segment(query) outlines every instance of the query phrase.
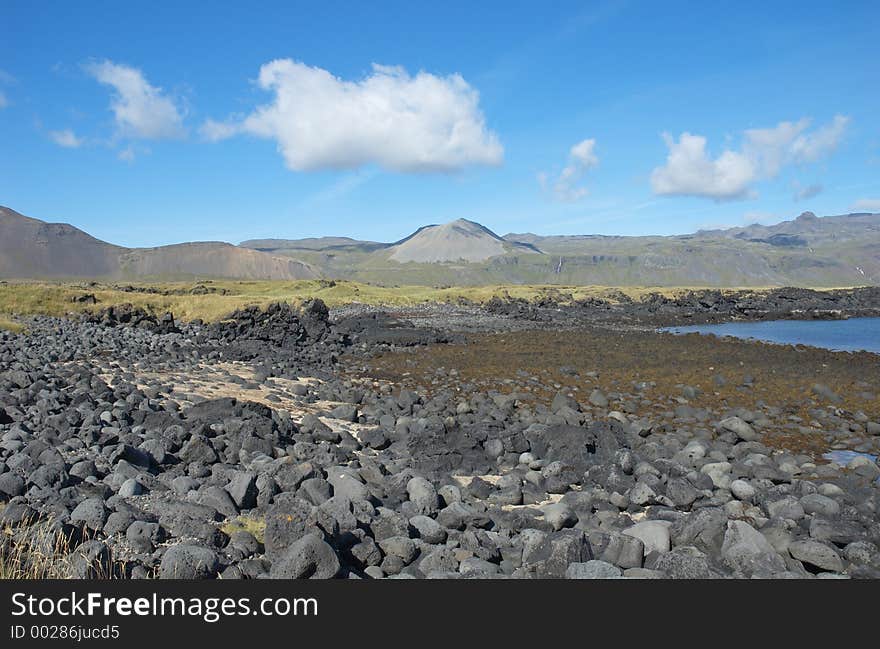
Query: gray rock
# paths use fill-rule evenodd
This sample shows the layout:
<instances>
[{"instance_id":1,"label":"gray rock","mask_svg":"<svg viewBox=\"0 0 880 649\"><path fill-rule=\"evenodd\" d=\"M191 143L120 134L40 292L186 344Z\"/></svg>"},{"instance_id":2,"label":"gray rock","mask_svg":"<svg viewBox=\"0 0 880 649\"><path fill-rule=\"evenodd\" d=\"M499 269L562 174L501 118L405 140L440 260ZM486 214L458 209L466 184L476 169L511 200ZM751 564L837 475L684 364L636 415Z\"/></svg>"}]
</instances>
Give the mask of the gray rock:
<instances>
[{"instance_id":1,"label":"gray rock","mask_svg":"<svg viewBox=\"0 0 880 649\"><path fill-rule=\"evenodd\" d=\"M112 553L105 542L98 540L88 540L78 546L68 554L67 561L71 579L109 579L113 577Z\"/></svg>"},{"instance_id":2,"label":"gray rock","mask_svg":"<svg viewBox=\"0 0 880 649\"><path fill-rule=\"evenodd\" d=\"M391 555L400 558L404 565L408 565L417 557L418 551L413 541L407 537L401 536L397 536L384 539L379 542L379 546L386 555Z\"/></svg>"},{"instance_id":3,"label":"gray rock","mask_svg":"<svg viewBox=\"0 0 880 649\"><path fill-rule=\"evenodd\" d=\"M0 475L0 499L8 501L12 498L25 494L25 482L21 477L15 474L7 472Z\"/></svg>"},{"instance_id":4,"label":"gray rock","mask_svg":"<svg viewBox=\"0 0 880 649\"><path fill-rule=\"evenodd\" d=\"M732 416L722 420L718 424L718 429L731 432L735 434L739 440L748 442L757 440L759 436L752 427L741 418L736 416Z\"/></svg>"},{"instance_id":5,"label":"gray rock","mask_svg":"<svg viewBox=\"0 0 880 649\"><path fill-rule=\"evenodd\" d=\"M671 543L670 531L671 523L668 521L642 521L624 530L622 534L638 539L643 544L645 557L652 552L669 552Z\"/></svg>"},{"instance_id":6,"label":"gray rock","mask_svg":"<svg viewBox=\"0 0 880 649\"><path fill-rule=\"evenodd\" d=\"M635 567L624 570L623 574L624 578L631 579L663 579L667 578L667 575L661 571L644 568Z\"/></svg>"},{"instance_id":7,"label":"gray rock","mask_svg":"<svg viewBox=\"0 0 880 649\"><path fill-rule=\"evenodd\" d=\"M789 546L789 551L792 557L804 563L826 571L835 572L842 572L844 567L842 560L838 553L831 546L812 540L800 540L792 542Z\"/></svg>"},{"instance_id":8,"label":"gray rock","mask_svg":"<svg viewBox=\"0 0 880 649\"><path fill-rule=\"evenodd\" d=\"M155 547L165 539L164 531L158 523L153 523L140 521L136 521L130 525L126 531L126 538L131 546L136 552L145 553L152 552Z\"/></svg>"},{"instance_id":9,"label":"gray rock","mask_svg":"<svg viewBox=\"0 0 880 649\"><path fill-rule=\"evenodd\" d=\"M732 481L730 485L730 491L737 499L746 502L752 502L757 494L757 490L752 485L746 481L741 479L737 479Z\"/></svg>"},{"instance_id":10,"label":"gray rock","mask_svg":"<svg viewBox=\"0 0 880 649\"><path fill-rule=\"evenodd\" d=\"M589 541L593 556L598 559L625 569L641 567L645 553L643 542L635 536L598 531L589 533Z\"/></svg>"},{"instance_id":11,"label":"gray rock","mask_svg":"<svg viewBox=\"0 0 880 649\"><path fill-rule=\"evenodd\" d=\"M728 521L721 552L722 558L737 576L769 578L775 574L785 572L786 565L782 557L777 554L775 549L763 535L746 522L738 520Z\"/></svg>"},{"instance_id":12,"label":"gray rock","mask_svg":"<svg viewBox=\"0 0 880 649\"><path fill-rule=\"evenodd\" d=\"M716 576L709 567L707 555L694 546L679 546L668 552L659 556L652 569L665 572L670 579L708 579Z\"/></svg>"},{"instance_id":13,"label":"gray rock","mask_svg":"<svg viewBox=\"0 0 880 649\"><path fill-rule=\"evenodd\" d=\"M408 481L406 488L410 500L420 514L427 515L436 513L439 509L440 505L439 497L436 490L432 484L425 479L420 477L414 477Z\"/></svg>"},{"instance_id":14,"label":"gray rock","mask_svg":"<svg viewBox=\"0 0 880 649\"><path fill-rule=\"evenodd\" d=\"M170 547L162 556L159 574L162 579L204 579L216 577L219 567L219 560L217 554L209 548L193 545L181 544Z\"/></svg>"},{"instance_id":15,"label":"gray rock","mask_svg":"<svg viewBox=\"0 0 880 649\"><path fill-rule=\"evenodd\" d=\"M673 478L668 481L666 489L666 495L673 503L676 507L683 508L689 507L701 494L694 488L690 481L684 478Z\"/></svg>"},{"instance_id":16,"label":"gray rock","mask_svg":"<svg viewBox=\"0 0 880 649\"><path fill-rule=\"evenodd\" d=\"M238 508L227 491L219 486L211 485L200 492L197 499L198 503L212 508L224 517L233 518L237 516L239 512Z\"/></svg>"},{"instance_id":17,"label":"gray rock","mask_svg":"<svg viewBox=\"0 0 880 649\"><path fill-rule=\"evenodd\" d=\"M71 513L70 518L72 522L81 522L89 529L93 531L101 531L107 519L109 512L104 504L103 499L99 498L89 498L80 503Z\"/></svg>"},{"instance_id":18,"label":"gray rock","mask_svg":"<svg viewBox=\"0 0 880 649\"><path fill-rule=\"evenodd\" d=\"M797 521L803 518L805 514L804 508L798 500L792 496L787 496L783 498L765 503L765 508L770 518L788 519Z\"/></svg>"},{"instance_id":19,"label":"gray rock","mask_svg":"<svg viewBox=\"0 0 880 649\"><path fill-rule=\"evenodd\" d=\"M631 488L628 494L630 502L636 505L643 506L654 503L657 496L656 492L648 485L646 483L639 481Z\"/></svg>"},{"instance_id":20,"label":"gray rock","mask_svg":"<svg viewBox=\"0 0 880 649\"><path fill-rule=\"evenodd\" d=\"M332 547L316 534L307 534L289 546L277 560L273 561L269 576L276 579L329 579L335 577L340 568L339 559Z\"/></svg>"},{"instance_id":21,"label":"gray rock","mask_svg":"<svg viewBox=\"0 0 880 649\"><path fill-rule=\"evenodd\" d=\"M137 496L143 494L143 487L135 478L129 478L119 487L118 495L123 498Z\"/></svg>"},{"instance_id":22,"label":"gray rock","mask_svg":"<svg viewBox=\"0 0 880 649\"><path fill-rule=\"evenodd\" d=\"M409 523L423 541L429 544L436 544L443 543L447 537L447 532L436 520L424 515L418 515L409 519Z\"/></svg>"},{"instance_id":23,"label":"gray rock","mask_svg":"<svg viewBox=\"0 0 880 649\"><path fill-rule=\"evenodd\" d=\"M459 572L463 575L467 575L471 577L479 576L486 577L490 577L498 574L500 570L498 565L477 557L469 557L462 560L459 566Z\"/></svg>"},{"instance_id":24,"label":"gray rock","mask_svg":"<svg viewBox=\"0 0 880 649\"><path fill-rule=\"evenodd\" d=\"M438 547L434 546L426 546L423 550L417 565L421 572L427 575L434 572L450 573L458 571L460 563L456 557L454 551L450 548L443 546Z\"/></svg>"},{"instance_id":25,"label":"gray rock","mask_svg":"<svg viewBox=\"0 0 880 649\"><path fill-rule=\"evenodd\" d=\"M332 418L342 420L348 422L358 422L358 412L357 407L351 404L342 404L330 410L330 415Z\"/></svg>"},{"instance_id":26,"label":"gray rock","mask_svg":"<svg viewBox=\"0 0 880 649\"><path fill-rule=\"evenodd\" d=\"M534 577L559 579L564 578L569 564L590 561L592 557L589 545L583 532L579 530L569 529L548 534L528 556L527 574Z\"/></svg>"},{"instance_id":27,"label":"gray rock","mask_svg":"<svg viewBox=\"0 0 880 649\"><path fill-rule=\"evenodd\" d=\"M327 473L327 480L333 487L333 495L348 498L351 502L369 500L371 496L369 490L355 470L345 467L333 466L326 469Z\"/></svg>"},{"instance_id":28,"label":"gray rock","mask_svg":"<svg viewBox=\"0 0 880 649\"><path fill-rule=\"evenodd\" d=\"M251 509L256 507L258 491L256 485L256 475L250 472L236 471L226 488L227 491L235 504L240 510Z\"/></svg>"},{"instance_id":29,"label":"gray rock","mask_svg":"<svg viewBox=\"0 0 880 649\"><path fill-rule=\"evenodd\" d=\"M135 520L134 516L130 512L124 511L118 511L110 513L104 525L103 530L104 535L109 536L125 533L128 528Z\"/></svg>"},{"instance_id":30,"label":"gray rock","mask_svg":"<svg viewBox=\"0 0 880 649\"><path fill-rule=\"evenodd\" d=\"M813 494L809 494L801 498L800 502L806 514L818 514L827 517L836 517L840 512L840 506L838 502L826 496L817 493Z\"/></svg>"},{"instance_id":31,"label":"gray rock","mask_svg":"<svg viewBox=\"0 0 880 649\"><path fill-rule=\"evenodd\" d=\"M270 558L280 554L290 545L310 532L314 531L311 514L312 508L308 503L300 499L285 499L273 505L266 514L265 519L264 542L266 553Z\"/></svg>"},{"instance_id":32,"label":"gray rock","mask_svg":"<svg viewBox=\"0 0 880 649\"><path fill-rule=\"evenodd\" d=\"M565 574L565 579L614 579L622 577L623 572L616 566L601 560L592 560L587 562L571 563L567 568Z\"/></svg>"},{"instance_id":33,"label":"gray rock","mask_svg":"<svg viewBox=\"0 0 880 649\"><path fill-rule=\"evenodd\" d=\"M545 505L542 509L544 520L556 531L568 527L574 526L578 521L578 517L567 504L561 502Z\"/></svg>"}]
</instances>

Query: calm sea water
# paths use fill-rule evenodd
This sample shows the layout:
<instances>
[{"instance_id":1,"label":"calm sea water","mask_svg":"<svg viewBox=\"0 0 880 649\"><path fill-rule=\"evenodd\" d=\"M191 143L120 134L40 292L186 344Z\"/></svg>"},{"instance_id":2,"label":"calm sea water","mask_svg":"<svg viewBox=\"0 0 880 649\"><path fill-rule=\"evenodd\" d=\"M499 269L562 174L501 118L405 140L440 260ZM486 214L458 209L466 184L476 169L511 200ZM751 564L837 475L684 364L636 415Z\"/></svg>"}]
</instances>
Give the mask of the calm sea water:
<instances>
[{"instance_id":1,"label":"calm sea water","mask_svg":"<svg viewBox=\"0 0 880 649\"><path fill-rule=\"evenodd\" d=\"M868 351L880 354L880 318L854 318L846 320L784 320L753 322L735 322L729 323L672 327L663 329L674 333L697 333L757 340L785 344L800 344L840 351Z\"/></svg>"}]
</instances>

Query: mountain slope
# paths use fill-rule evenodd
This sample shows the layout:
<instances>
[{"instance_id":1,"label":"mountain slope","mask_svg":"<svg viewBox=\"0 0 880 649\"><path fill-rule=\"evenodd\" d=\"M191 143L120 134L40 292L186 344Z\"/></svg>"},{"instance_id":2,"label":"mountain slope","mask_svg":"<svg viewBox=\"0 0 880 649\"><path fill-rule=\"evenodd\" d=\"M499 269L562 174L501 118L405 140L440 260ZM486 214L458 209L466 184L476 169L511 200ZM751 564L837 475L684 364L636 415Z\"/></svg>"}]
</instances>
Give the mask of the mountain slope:
<instances>
[{"instance_id":1,"label":"mountain slope","mask_svg":"<svg viewBox=\"0 0 880 649\"><path fill-rule=\"evenodd\" d=\"M120 256L120 272L127 277L182 276L217 277L255 279L311 279L319 277L320 273L313 266L288 257L276 256L219 242L194 242L151 248L129 250Z\"/></svg>"},{"instance_id":2,"label":"mountain slope","mask_svg":"<svg viewBox=\"0 0 880 649\"><path fill-rule=\"evenodd\" d=\"M94 277L110 275L118 268L118 257L125 249L99 240L68 224L49 223L23 216L7 208L0 207L0 277L60 277L64 276L85 277Z\"/></svg>"},{"instance_id":3,"label":"mountain slope","mask_svg":"<svg viewBox=\"0 0 880 649\"><path fill-rule=\"evenodd\" d=\"M0 278L116 278L161 277L165 278L212 277L255 279L306 279L318 277L320 272L310 265L294 259L237 247L226 243L190 243L142 249L130 249L103 242L68 224L48 223L24 216L8 208L0 207Z\"/></svg>"}]
</instances>

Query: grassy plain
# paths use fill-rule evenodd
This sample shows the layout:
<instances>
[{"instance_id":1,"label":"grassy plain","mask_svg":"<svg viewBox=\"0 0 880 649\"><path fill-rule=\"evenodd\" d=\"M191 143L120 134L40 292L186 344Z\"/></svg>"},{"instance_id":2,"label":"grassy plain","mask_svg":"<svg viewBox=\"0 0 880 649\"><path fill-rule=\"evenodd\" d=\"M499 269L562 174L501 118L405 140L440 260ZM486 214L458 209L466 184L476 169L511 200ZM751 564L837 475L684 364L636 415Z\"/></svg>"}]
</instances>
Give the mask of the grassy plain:
<instances>
[{"instance_id":1,"label":"grassy plain","mask_svg":"<svg viewBox=\"0 0 880 649\"><path fill-rule=\"evenodd\" d=\"M37 314L60 316L128 303L158 314L170 311L179 319L186 321L198 318L208 321L219 320L237 308L254 305L263 306L279 301L297 303L314 298L322 298L331 308L355 303L391 306L408 306L431 302L455 303L464 300L480 303L497 296L529 299L554 298L562 302L597 297L615 300L623 294L635 300L654 292L670 296L701 287L634 287L612 288L603 286L517 285L476 286L472 287L384 286L338 280L263 281L206 280L201 282L145 282L129 284L117 284L90 282L48 282L10 281L0 283L0 328L19 329L14 317ZM95 304L88 300L88 296L94 296ZM753 292L767 290L750 288Z\"/></svg>"}]
</instances>

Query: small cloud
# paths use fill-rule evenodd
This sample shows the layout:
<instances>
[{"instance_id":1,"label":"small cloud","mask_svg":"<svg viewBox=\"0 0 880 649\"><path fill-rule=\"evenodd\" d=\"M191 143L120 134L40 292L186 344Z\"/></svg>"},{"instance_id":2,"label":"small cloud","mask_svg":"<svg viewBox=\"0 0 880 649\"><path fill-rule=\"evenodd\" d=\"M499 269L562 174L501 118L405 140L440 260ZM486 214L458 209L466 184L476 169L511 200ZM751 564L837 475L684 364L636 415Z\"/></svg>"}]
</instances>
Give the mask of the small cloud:
<instances>
[{"instance_id":1,"label":"small cloud","mask_svg":"<svg viewBox=\"0 0 880 649\"><path fill-rule=\"evenodd\" d=\"M99 63L90 63L85 65L85 70L101 84L112 87L114 91L110 106L114 116L119 137L135 139L166 139L183 137L186 131L183 125L183 113L174 100L166 95L161 88L151 85L139 69L107 60Z\"/></svg>"},{"instance_id":2,"label":"small cloud","mask_svg":"<svg viewBox=\"0 0 880 649\"><path fill-rule=\"evenodd\" d=\"M551 181L550 176L545 172L541 172L536 176L542 189L551 190L557 200L564 202L575 202L587 196L590 191L580 183L588 171L599 165L599 159L595 152L595 139L586 139L573 146L570 150L568 163L555 180Z\"/></svg>"},{"instance_id":3,"label":"small cloud","mask_svg":"<svg viewBox=\"0 0 880 649\"><path fill-rule=\"evenodd\" d=\"M322 69L288 59L278 59L262 65L257 83L264 90L274 93L272 101L255 109L245 117L225 121L207 120L199 130L205 139L219 141L242 133L275 140L288 168L295 171L308 171L324 169L353 169L372 164L391 170L412 173L455 171L469 165L500 165L503 159L503 149L495 133L488 129L479 106L479 94L459 75L439 76L425 72L410 76L403 68L374 64L370 74L359 80L343 80Z\"/></svg>"},{"instance_id":4,"label":"small cloud","mask_svg":"<svg viewBox=\"0 0 880 649\"><path fill-rule=\"evenodd\" d=\"M124 149L120 151L118 155L118 159L130 163L134 161L135 157L135 149L131 146L129 146Z\"/></svg>"},{"instance_id":5,"label":"small cloud","mask_svg":"<svg viewBox=\"0 0 880 649\"><path fill-rule=\"evenodd\" d=\"M232 137L241 131L240 125L233 122L221 122L211 119L207 119L202 125L199 130L202 137L209 142L217 142Z\"/></svg>"},{"instance_id":6,"label":"small cloud","mask_svg":"<svg viewBox=\"0 0 880 649\"><path fill-rule=\"evenodd\" d=\"M665 165L654 169L650 177L654 193L658 195L677 195L707 197L717 201L741 199L756 196L753 185L758 181L776 177L786 165L813 163L833 153L841 141L850 121L849 117L837 115L830 123L810 131L810 119L803 119L797 122L782 122L771 128L745 130L740 150L725 148L718 157L712 158L706 151L707 138L686 132L681 134L677 141L668 134L663 134L669 153Z\"/></svg>"},{"instance_id":7,"label":"small cloud","mask_svg":"<svg viewBox=\"0 0 880 649\"><path fill-rule=\"evenodd\" d=\"M65 130L53 131L49 131L48 136L55 144L65 148L77 148L83 145L85 141L84 139L79 137L70 129L63 129Z\"/></svg>"},{"instance_id":8,"label":"small cloud","mask_svg":"<svg viewBox=\"0 0 880 649\"><path fill-rule=\"evenodd\" d=\"M1 91L0 92L0 109L5 108L9 105L8 99L7 98L5 94Z\"/></svg>"},{"instance_id":9,"label":"small cloud","mask_svg":"<svg viewBox=\"0 0 880 649\"><path fill-rule=\"evenodd\" d=\"M850 208L850 212L880 212L880 198L863 198L854 202Z\"/></svg>"},{"instance_id":10,"label":"small cloud","mask_svg":"<svg viewBox=\"0 0 880 649\"><path fill-rule=\"evenodd\" d=\"M793 198L796 201L806 200L814 197L821 193L824 189L822 185L818 183L811 184L803 187L798 181L793 181L792 186L794 191Z\"/></svg>"}]
</instances>

